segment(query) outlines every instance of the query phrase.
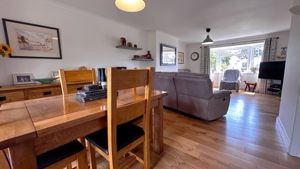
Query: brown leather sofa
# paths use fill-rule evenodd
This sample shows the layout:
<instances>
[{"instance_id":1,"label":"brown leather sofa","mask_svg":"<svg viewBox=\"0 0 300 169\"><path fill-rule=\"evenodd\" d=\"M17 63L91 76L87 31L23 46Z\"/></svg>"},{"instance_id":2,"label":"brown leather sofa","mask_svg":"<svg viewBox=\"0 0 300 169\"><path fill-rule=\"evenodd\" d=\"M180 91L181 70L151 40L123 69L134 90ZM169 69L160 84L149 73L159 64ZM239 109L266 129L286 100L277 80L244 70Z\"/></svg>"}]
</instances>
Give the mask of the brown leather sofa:
<instances>
[{"instance_id":1,"label":"brown leather sofa","mask_svg":"<svg viewBox=\"0 0 300 169\"><path fill-rule=\"evenodd\" d=\"M156 72L155 77L155 89L159 90L163 90L168 92L168 96L166 96L163 102L163 106L200 118L209 121L215 120L223 116L227 113L230 101L230 96L231 92L223 90L219 91L213 91L212 83L207 74L187 73L179 72L181 73L169 72Z\"/></svg>"}]
</instances>

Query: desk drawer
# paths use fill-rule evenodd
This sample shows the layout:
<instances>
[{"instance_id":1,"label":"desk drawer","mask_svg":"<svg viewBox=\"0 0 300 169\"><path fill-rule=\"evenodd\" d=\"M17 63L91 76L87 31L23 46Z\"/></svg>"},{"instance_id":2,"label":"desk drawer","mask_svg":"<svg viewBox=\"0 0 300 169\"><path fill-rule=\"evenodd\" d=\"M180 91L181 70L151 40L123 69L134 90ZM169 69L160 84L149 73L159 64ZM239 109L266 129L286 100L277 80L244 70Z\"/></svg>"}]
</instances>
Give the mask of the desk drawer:
<instances>
[{"instance_id":1,"label":"desk drawer","mask_svg":"<svg viewBox=\"0 0 300 169\"><path fill-rule=\"evenodd\" d=\"M46 97L51 96L59 95L63 94L61 92L61 88L57 88L59 87L55 88L50 88L38 89L34 89L28 90L27 96L28 94L28 99L33 99Z\"/></svg>"},{"instance_id":2,"label":"desk drawer","mask_svg":"<svg viewBox=\"0 0 300 169\"><path fill-rule=\"evenodd\" d=\"M20 101L25 99L24 94L24 92L22 91L13 91L15 92L0 93L0 104L1 104L9 102Z\"/></svg>"}]
</instances>

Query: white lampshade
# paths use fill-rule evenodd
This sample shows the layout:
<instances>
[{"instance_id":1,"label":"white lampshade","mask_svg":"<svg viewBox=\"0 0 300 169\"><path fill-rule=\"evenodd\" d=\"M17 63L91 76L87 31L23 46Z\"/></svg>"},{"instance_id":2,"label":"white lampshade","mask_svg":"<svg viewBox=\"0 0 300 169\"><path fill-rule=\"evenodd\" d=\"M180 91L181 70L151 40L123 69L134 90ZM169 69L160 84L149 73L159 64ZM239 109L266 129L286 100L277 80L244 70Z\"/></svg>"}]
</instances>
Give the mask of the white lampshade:
<instances>
[{"instance_id":1,"label":"white lampshade","mask_svg":"<svg viewBox=\"0 0 300 169\"><path fill-rule=\"evenodd\" d=\"M145 8L145 4L144 0L116 0L115 3L116 7L121 10L128 12L138 12L144 9Z\"/></svg>"}]
</instances>

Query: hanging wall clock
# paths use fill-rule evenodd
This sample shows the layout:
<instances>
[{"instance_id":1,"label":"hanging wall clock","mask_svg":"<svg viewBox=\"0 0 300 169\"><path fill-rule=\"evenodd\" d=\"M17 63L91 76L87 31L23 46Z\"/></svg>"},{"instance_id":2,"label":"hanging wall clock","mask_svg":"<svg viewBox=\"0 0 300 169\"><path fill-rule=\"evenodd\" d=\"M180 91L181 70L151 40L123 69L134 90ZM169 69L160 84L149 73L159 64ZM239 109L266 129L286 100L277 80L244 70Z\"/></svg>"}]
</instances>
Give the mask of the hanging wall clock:
<instances>
[{"instance_id":1,"label":"hanging wall clock","mask_svg":"<svg viewBox=\"0 0 300 169\"><path fill-rule=\"evenodd\" d=\"M199 59L199 53L197 52L193 52L191 55L191 60L196 61Z\"/></svg>"}]
</instances>

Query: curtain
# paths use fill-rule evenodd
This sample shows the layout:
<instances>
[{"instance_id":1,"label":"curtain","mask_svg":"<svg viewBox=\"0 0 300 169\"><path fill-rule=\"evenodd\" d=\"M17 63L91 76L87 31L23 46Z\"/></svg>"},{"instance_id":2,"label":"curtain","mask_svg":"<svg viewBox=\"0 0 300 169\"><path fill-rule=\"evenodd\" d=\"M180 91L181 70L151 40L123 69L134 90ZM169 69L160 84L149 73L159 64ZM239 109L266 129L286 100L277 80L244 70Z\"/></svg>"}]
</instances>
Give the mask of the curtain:
<instances>
[{"instance_id":1,"label":"curtain","mask_svg":"<svg viewBox=\"0 0 300 169\"><path fill-rule=\"evenodd\" d=\"M277 48L278 40L279 38L277 37L275 38L267 38L265 41L264 47L264 51L263 55L262 62L275 61ZM268 87L271 83L271 81L270 80L260 79L258 80L258 84L257 91L255 92L262 93L266 93Z\"/></svg>"},{"instance_id":2,"label":"curtain","mask_svg":"<svg viewBox=\"0 0 300 169\"><path fill-rule=\"evenodd\" d=\"M201 49L200 65L200 73L205 74L210 74L210 50L209 46L202 46Z\"/></svg>"}]
</instances>

